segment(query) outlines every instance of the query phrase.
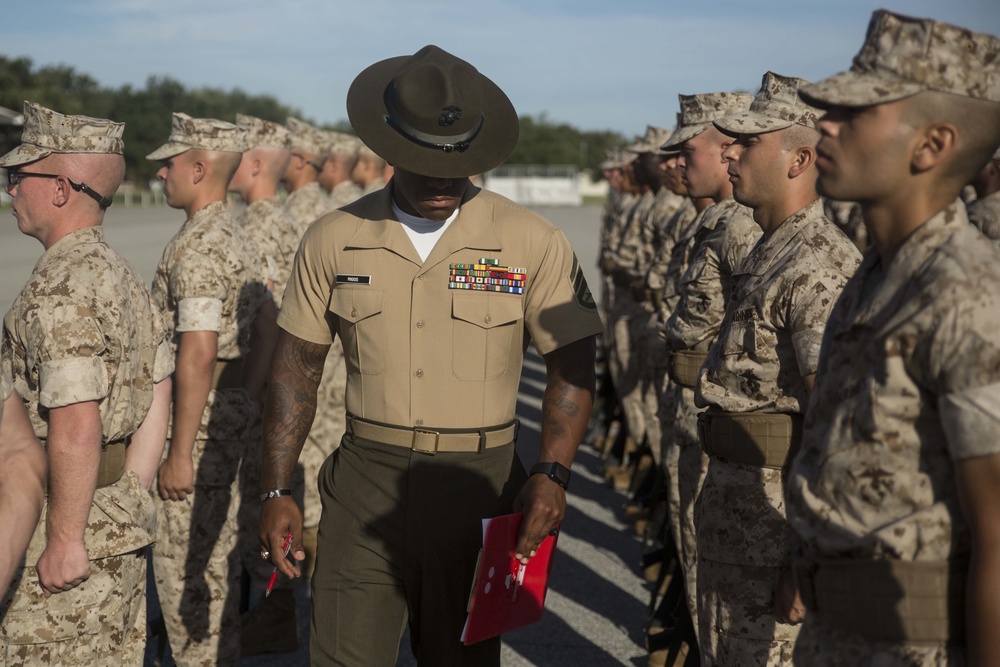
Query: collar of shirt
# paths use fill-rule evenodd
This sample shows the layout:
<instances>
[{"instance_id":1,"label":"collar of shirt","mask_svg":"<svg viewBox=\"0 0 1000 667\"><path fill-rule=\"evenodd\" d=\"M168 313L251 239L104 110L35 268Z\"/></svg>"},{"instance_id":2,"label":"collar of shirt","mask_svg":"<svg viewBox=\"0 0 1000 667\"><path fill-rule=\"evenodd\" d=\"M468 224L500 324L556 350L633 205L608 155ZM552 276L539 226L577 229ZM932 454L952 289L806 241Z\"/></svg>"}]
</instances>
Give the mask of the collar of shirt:
<instances>
[{"instance_id":1,"label":"collar of shirt","mask_svg":"<svg viewBox=\"0 0 1000 667\"><path fill-rule=\"evenodd\" d=\"M789 216L774 232L769 238L762 237L748 255L735 274L761 275L769 268L783 248L811 222L822 219L824 215L822 200L818 199L810 204Z\"/></svg>"},{"instance_id":2,"label":"collar of shirt","mask_svg":"<svg viewBox=\"0 0 1000 667\"><path fill-rule=\"evenodd\" d=\"M64 254L76 246L91 243L100 243L104 242L103 226L97 225L82 228L69 233L64 236L44 252L36 264L35 270L51 260Z\"/></svg>"}]
</instances>

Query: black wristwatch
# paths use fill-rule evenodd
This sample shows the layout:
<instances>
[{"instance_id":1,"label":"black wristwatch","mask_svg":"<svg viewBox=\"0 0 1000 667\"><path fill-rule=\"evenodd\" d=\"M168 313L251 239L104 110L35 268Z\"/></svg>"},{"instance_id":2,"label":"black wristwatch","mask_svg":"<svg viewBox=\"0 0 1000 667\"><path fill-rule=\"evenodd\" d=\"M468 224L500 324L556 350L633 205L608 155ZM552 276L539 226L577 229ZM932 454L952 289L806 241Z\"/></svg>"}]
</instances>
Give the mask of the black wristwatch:
<instances>
[{"instance_id":1,"label":"black wristwatch","mask_svg":"<svg viewBox=\"0 0 1000 667\"><path fill-rule=\"evenodd\" d=\"M557 462L541 462L533 465L530 471L529 475L540 474L544 474L563 488L567 490L571 476L571 472L569 469Z\"/></svg>"}]
</instances>

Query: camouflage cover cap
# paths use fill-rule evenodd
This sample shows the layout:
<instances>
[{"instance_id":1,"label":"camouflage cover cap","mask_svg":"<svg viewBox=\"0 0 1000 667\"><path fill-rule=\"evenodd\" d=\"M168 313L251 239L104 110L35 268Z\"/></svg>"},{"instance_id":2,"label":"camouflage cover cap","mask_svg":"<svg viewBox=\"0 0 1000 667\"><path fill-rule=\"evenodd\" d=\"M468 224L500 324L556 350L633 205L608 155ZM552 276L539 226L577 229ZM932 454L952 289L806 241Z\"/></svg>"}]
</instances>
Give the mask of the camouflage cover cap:
<instances>
[{"instance_id":1,"label":"camouflage cover cap","mask_svg":"<svg viewBox=\"0 0 1000 667\"><path fill-rule=\"evenodd\" d=\"M36 161L54 153L122 154L124 146L123 135L124 123L78 115L64 115L32 102L24 101L24 123L20 145L0 158L0 167L14 167Z\"/></svg>"},{"instance_id":2,"label":"camouflage cover cap","mask_svg":"<svg viewBox=\"0 0 1000 667\"><path fill-rule=\"evenodd\" d=\"M183 112L174 112L172 116L172 128L167 143L145 157L150 160L158 161L168 159L192 149L242 153L245 148L245 130L231 123L214 119L193 118Z\"/></svg>"},{"instance_id":3,"label":"camouflage cover cap","mask_svg":"<svg viewBox=\"0 0 1000 667\"><path fill-rule=\"evenodd\" d=\"M766 72L762 80L762 86L748 110L714 121L714 125L722 132L729 135L748 134L760 134L785 129L797 123L812 128L823 111L806 103L798 94L798 90L810 83L802 79L779 75L772 72Z\"/></svg>"},{"instance_id":4,"label":"camouflage cover cap","mask_svg":"<svg viewBox=\"0 0 1000 667\"><path fill-rule=\"evenodd\" d=\"M618 157L618 148L610 148L606 150L606 158L600 163L599 167L602 171L615 169L620 167L620 163Z\"/></svg>"},{"instance_id":5,"label":"camouflage cover cap","mask_svg":"<svg viewBox=\"0 0 1000 667\"><path fill-rule=\"evenodd\" d=\"M315 127L310 124L293 117L287 117L286 126L291 134L291 149L301 151L319 158L327 155L329 144L329 140L326 132Z\"/></svg>"},{"instance_id":6,"label":"camouflage cover cap","mask_svg":"<svg viewBox=\"0 0 1000 667\"><path fill-rule=\"evenodd\" d=\"M360 139L352 135L344 133L332 131L326 132L330 144L327 152L331 155L339 154L356 156L361 145Z\"/></svg>"},{"instance_id":7,"label":"camouflage cover cap","mask_svg":"<svg viewBox=\"0 0 1000 667\"><path fill-rule=\"evenodd\" d=\"M685 142L695 137L709 127L713 121L747 109L754 99L751 95L744 93L721 92L692 95L679 95L680 109L680 126L662 147L667 152L678 148Z\"/></svg>"},{"instance_id":8,"label":"camouflage cover cap","mask_svg":"<svg viewBox=\"0 0 1000 667\"><path fill-rule=\"evenodd\" d=\"M985 33L976 32L930 19L914 18L880 10L873 13L864 44L852 63L851 69L804 88L799 93L809 101L819 106L866 106L894 101L925 91L937 91L1000 103L1000 39Z\"/></svg>"},{"instance_id":9,"label":"camouflage cover cap","mask_svg":"<svg viewBox=\"0 0 1000 667\"><path fill-rule=\"evenodd\" d=\"M269 147L287 149L291 149L291 136L289 130L281 124L242 114L236 114L236 125L246 131L245 150L261 147Z\"/></svg>"},{"instance_id":10,"label":"camouflage cover cap","mask_svg":"<svg viewBox=\"0 0 1000 667\"><path fill-rule=\"evenodd\" d=\"M627 151L638 154L649 153L663 154L666 152L661 150L661 146L665 144L671 137L671 131L666 129L653 126L647 126L646 134L635 143L626 147Z\"/></svg>"},{"instance_id":11,"label":"camouflage cover cap","mask_svg":"<svg viewBox=\"0 0 1000 667\"><path fill-rule=\"evenodd\" d=\"M666 144L660 146L660 154L670 156L679 154L680 150L679 146L671 146L668 148ZM671 143L670 140L682 127L682 114L677 111L676 116L675 124L670 136L667 141Z\"/></svg>"}]
</instances>

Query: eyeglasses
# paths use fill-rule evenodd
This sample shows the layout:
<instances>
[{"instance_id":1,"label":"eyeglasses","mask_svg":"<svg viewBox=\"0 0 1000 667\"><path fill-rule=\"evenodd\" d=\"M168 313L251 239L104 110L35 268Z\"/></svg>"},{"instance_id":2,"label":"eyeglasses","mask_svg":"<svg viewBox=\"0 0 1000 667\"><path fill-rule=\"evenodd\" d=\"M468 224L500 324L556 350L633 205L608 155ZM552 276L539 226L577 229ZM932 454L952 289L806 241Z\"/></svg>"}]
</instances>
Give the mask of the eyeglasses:
<instances>
[{"instance_id":1,"label":"eyeglasses","mask_svg":"<svg viewBox=\"0 0 1000 667\"><path fill-rule=\"evenodd\" d=\"M77 183L67 178L66 179L75 191L82 192L95 200L102 209L106 209L114 203L112 198L105 197L84 183ZM55 179L61 176L57 174L48 174L20 171L22 170L12 169L7 171L8 188L16 186L26 177L35 177L51 179Z\"/></svg>"},{"instance_id":2,"label":"eyeglasses","mask_svg":"<svg viewBox=\"0 0 1000 667\"><path fill-rule=\"evenodd\" d=\"M293 156L301 159L315 169L318 173L322 172L323 165L310 160L304 155L300 153L292 153Z\"/></svg>"}]
</instances>

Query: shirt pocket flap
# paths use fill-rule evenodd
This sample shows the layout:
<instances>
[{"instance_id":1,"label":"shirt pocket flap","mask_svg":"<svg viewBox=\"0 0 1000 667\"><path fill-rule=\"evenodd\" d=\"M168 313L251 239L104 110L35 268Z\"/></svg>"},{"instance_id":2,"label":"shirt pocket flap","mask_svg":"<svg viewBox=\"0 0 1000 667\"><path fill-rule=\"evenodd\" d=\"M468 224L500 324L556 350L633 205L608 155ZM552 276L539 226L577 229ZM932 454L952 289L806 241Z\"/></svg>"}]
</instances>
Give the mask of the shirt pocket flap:
<instances>
[{"instance_id":1,"label":"shirt pocket flap","mask_svg":"<svg viewBox=\"0 0 1000 667\"><path fill-rule=\"evenodd\" d=\"M514 322L523 319L523 307L520 299L513 297L505 297L487 294L454 294L453 299L453 317L485 329L489 329Z\"/></svg>"},{"instance_id":2,"label":"shirt pocket flap","mask_svg":"<svg viewBox=\"0 0 1000 667\"><path fill-rule=\"evenodd\" d=\"M333 290L330 301L329 310L344 320L355 323L382 312L384 301L384 290L338 287Z\"/></svg>"}]
</instances>

